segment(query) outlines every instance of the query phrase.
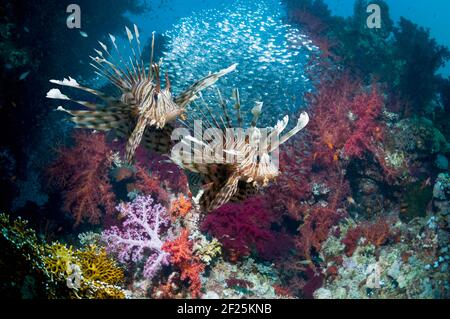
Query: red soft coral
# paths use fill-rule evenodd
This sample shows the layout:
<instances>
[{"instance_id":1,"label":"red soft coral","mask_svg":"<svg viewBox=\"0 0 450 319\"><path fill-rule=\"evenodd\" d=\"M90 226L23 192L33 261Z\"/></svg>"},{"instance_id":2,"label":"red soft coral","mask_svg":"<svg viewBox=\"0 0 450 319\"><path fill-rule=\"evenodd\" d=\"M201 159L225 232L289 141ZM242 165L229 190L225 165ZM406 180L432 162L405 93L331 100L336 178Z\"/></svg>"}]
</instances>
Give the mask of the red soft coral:
<instances>
[{"instance_id":1,"label":"red soft coral","mask_svg":"<svg viewBox=\"0 0 450 319\"><path fill-rule=\"evenodd\" d=\"M359 80L353 79L347 74L342 74L329 71L317 85L315 92L307 95L307 101L311 110L311 120L303 135L293 139L280 151L280 165L281 173L272 190L282 190L268 192L269 196L276 194L272 201L278 211L283 211L295 219L301 220L310 207L307 203L313 194L313 188L319 186L333 190L345 174L350 160L372 155L390 177L394 174L387 166L384 159L384 153L380 145L383 138L384 124L379 120L383 104L383 97L374 84L370 89L363 86ZM347 194L342 191L342 196Z\"/></svg>"},{"instance_id":2,"label":"red soft coral","mask_svg":"<svg viewBox=\"0 0 450 319\"><path fill-rule=\"evenodd\" d=\"M354 252L360 243L360 239L365 238L365 244L371 244L375 246L375 247L379 247L386 243L394 234L390 228L389 221L385 220L378 220L377 222L371 223L362 223L348 231L342 241L345 246L345 252L348 257L352 256Z\"/></svg>"},{"instance_id":3,"label":"red soft coral","mask_svg":"<svg viewBox=\"0 0 450 319\"><path fill-rule=\"evenodd\" d=\"M192 251L193 243L189 238L189 234L188 230L184 229L179 237L172 241L165 242L162 249L170 254L170 262L180 269L180 280L189 280L189 289L192 297L195 298L199 296L201 292L201 283L200 274L204 271L205 265L200 261L198 257L194 255Z\"/></svg>"},{"instance_id":4,"label":"red soft coral","mask_svg":"<svg viewBox=\"0 0 450 319\"><path fill-rule=\"evenodd\" d=\"M341 156L361 158L366 151L373 153L378 151L377 143L381 138L384 127L379 120L383 104L383 99L375 84L369 89L365 88L359 80L351 78L350 74L328 73L317 86L317 92L306 97L312 110L311 121L308 128L314 148L314 156L324 164L329 165L337 161Z\"/></svg>"},{"instance_id":5,"label":"red soft coral","mask_svg":"<svg viewBox=\"0 0 450 319\"><path fill-rule=\"evenodd\" d=\"M112 152L105 141L105 135L98 133L94 133L83 131L77 131L74 135L75 145L72 147L62 147L57 150L58 156L55 162L49 167L48 172L50 178L50 182L61 190L64 202L63 206L63 210L72 214L75 220L75 226L79 225L82 221L86 220L94 224L99 223L103 213L110 214L114 212L115 208L115 196L112 190L108 175L111 163L111 158Z\"/></svg>"},{"instance_id":6,"label":"red soft coral","mask_svg":"<svg viewBox=\"0 0 450 319\"><path fill-rule=\"evenodd\" d=\"M186 175L182 169L171 161L168 157L164 156L154 153L149 153L149 156L147 156L146 161L142 160L142 164L143 164L150 169L152 173L157 174L164 183L164 185L174 193L181 193L188 194L189 192L188 180ZM141 162L139 159L138 157L138 161Z\"/></svg>"},{"instance_id":7,"label":"red soft coral","mask_svg":"<svg viewBox=\"0 0 450 319\"><path fill-rule=\"evenodd\" d=\"M152 174L146 169L139 164L136 164L135 167L136 171L135 176L135 182L129 185L129 190L137 190L143 194L147 195L151 195L155 198L162 203L169 203L169 193L162 187L162 183L161 179L158 174Z\"/></svg>"},{"instance_id":8,"label":"red soft coral","mask_svg":"<svg viewBox=\"0 0 450 319\"><path fill-rule=\"evenodd\" d=\"M271 230L271 225L274 220L269 204L263 197L252 197L243 202L237 203L229 203L221 207L208 215L203 222L200 230L208 232L219 240L228 254L231 260L235 260L242 256L249 255L254 250L262 257L266 259L271 259L290 247L286 237Z\"/></svg>"},{"instance_id":9,"label":"red soft coral","mask_svg":"<svg viewBox=\"0 0 450 319\"><path fill-rule=\"evenodd\" d=\"M328 197L327 206L323 206L323 203L319 202L310 206L305 209L303 223L299 229L299 235L296 242L299 254L304 258L311 261L311 255L313 248L316 253L320 251L322 243L328 238L331 228L338 223L341 218L347 214L342 203L343 200L350 190L348 183L342 174L341 175L331 174L333 184L330 181L324 180L330 188L332 193Z\"/></svg>"},{"instance_id":10,"label":"red soft coral","mask_svg":"<svg viewBox=\"0 0 450 319\"><path fill-rule=\"evenodd\" d=\"M136 150L135 156L136 160L135 166L140 168L148 172L153 176L159 178L163 187L170 190L173 193L181 193L188 194L189 190L187 176L181 168L170 160L168 156L162 155L148 150L141 145ZM116 141L113 145L115 150L123 157L124 156L125 144L121 141Z\"/></svg>"}]
</instances>

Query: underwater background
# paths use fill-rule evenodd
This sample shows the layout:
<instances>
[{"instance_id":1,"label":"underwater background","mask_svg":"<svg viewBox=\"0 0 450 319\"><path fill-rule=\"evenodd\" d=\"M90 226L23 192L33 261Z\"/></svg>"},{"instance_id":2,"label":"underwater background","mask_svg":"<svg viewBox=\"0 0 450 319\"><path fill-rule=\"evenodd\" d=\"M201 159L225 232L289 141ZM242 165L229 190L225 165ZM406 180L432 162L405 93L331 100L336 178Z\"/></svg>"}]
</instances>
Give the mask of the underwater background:
<instances>
[{"instance_id":1,"label":"underwater background","mask_svg":"<svg viewBox=\"0 0 450 319\"><path fill-rule=\"evenodd\" d=\"M450 151L450 31L447 20L449 1L317 0L151 0L79 0L81 28L69 28L71 13L66 10L73 1L14 1L3 1L0 7L0 124L3 132L0 136L0 248L1 298L216 298L359 299L374 298L449 299L450 191L449 159ZM186 103L186 116L179 120L189 124L209 112L209 118L218 119L224 114L217 90L230 107L230 118L250 125L258 101L263 103L257 126L273 128L286 114L290 119L285 131L295 128L296 119L306 110L310 118L308 125L279 147L279 175L245 196L233 198L207 212L196 196L211 185L154 149L148 150L145 138L129 163L126 152L129 141L112 123L115 113L86 128L75 128L76 117L57 110L61 104L68 110L88 110L64 96L61 101L50 100L56 80L75 79L77 84L60 89L73 99L95 103L99 100L76 89L78 84L116 97L117 89L91 65L93 56L117 46L123 57L113 53L117 66L124 69L133 53L125 26L132 30L133 43L140 41L143 70L151 72L150 55L156 63L162 59L161 82L177 98L196 81L237 63L236 70L220 77L212 86L194 94L200 98ZM369 28L370 3L380 7L381 28ZM208 178L220 178L212 168ZM134 118L125 124L135 126ZM220 183L217 193L226 188Z\"/></svg>"}]
</instances>

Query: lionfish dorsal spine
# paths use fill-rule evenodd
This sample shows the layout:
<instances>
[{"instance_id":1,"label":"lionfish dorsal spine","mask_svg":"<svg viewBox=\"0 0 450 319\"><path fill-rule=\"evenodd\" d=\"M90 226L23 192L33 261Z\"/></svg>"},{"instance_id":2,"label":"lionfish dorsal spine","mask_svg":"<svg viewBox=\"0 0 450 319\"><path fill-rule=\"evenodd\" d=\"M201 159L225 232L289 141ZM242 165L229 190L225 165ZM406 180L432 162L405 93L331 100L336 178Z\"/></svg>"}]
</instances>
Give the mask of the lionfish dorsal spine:
<instances>
[{"instance_id":1,"label":"lionfish dorsal spine","mask_svg":"<svg viewBox=\"0 0 450 319\"><path fill-rule=\"evenodd\" d=\"M259 117L262 111L263 102L261 102L257 101L251 112L252 112L253 118L251 124L252 127L256 127Z\"/></svg>"},{"instance_id":2,"label":"lionfish dorsal spine","mask_svg":"<svg viewBox=\"0 0 450 319\"><path fill-rule=\"evenodd\" d=\"M239 89L235 88L233 91L232 96L235 101L235 103L234 107L236 111L236 115L238 124L238 127L242 128L243 126L243 122L241 114L241 107L240 94Z\"/></svg>"},{"instance_id":3,"label":"lionfish dorsal spine","mask_svg":"<svg viewBox=\"0 0 450 319\"><path fill-rule=\"evenodd\" d=\"M226 123L224 121L224 127L230 127L232 126L230 118L228 114L227 108L227 104L222 95L219 89L217 87L218 99L219 97L219 102L222 108Z\"/></svg>"}]
</instances>

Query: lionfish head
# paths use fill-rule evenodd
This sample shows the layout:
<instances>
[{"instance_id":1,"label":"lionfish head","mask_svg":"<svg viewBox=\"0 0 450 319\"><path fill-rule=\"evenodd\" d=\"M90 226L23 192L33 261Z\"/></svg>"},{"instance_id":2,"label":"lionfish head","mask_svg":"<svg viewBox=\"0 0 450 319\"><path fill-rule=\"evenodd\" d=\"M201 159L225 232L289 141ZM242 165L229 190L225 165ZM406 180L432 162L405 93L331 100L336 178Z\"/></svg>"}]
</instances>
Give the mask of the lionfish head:
<instances>
[{"instance_id":1,"label":"lionfish head","mask_svg":"<svg viewBox=\"0 0 450 319\"><path fill-rule=\"evenodd\" d=\"M186 110L176 104L172 95L170 82L167 72L166 75L166 87L162 89L159 72L159 66L155 64L153 67L153 71L155 82L151 81L147 83L147 87L142 90L144 98L142 99L142 103L140 107L141 114L151 119L150 121L150 125L154 125L158 128L164 127L166 123L174 121L177 117L182 115Z\"/></svg>"}]
</instances>

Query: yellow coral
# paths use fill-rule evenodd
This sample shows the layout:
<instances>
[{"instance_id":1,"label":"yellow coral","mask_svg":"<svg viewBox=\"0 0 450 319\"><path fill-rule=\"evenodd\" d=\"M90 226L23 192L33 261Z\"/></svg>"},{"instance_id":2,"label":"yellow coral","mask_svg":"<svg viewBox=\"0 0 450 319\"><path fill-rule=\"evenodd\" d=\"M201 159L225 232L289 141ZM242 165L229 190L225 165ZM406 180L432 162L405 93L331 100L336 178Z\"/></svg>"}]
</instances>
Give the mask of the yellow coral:
<instances>
[{"instance_id":1,"label":"yellow coral","mask_svg":"<svg viewBox=\"0 0 450 319\"><path fill-rule=\"evenodd\" d=\"M48 254L43 259L45 267L48 273L59 280L69 282L69 278L73 271L73 269L77 269L81 270L80 284L76 287L71 287L73 297L78 298L121 299L125 298L125 294L123 290L115 285L123 282L124 278L124 274L122 270L116 266L115 262L107 256L106 249L91 245L82 250L73 250L71 246L69 247L59 243L55 243L47 246Z\"/></svg>"},{"instance_id":2,"label":"yellow coral","mask_svg":"<svg viewBox=\"0 0 450 319\"><path fill-rule=\"evenodd\" d=\"M124 274L122 270L116 266L115 262L110 258L108 257L106 252L104 248L99 248L94 245L90 245L84 250L80 250L75 253L79 260L84 280L87 281L100 281L109 284L115 285L123 282Z\"/></svg>"},{"instance_id":3,"label":"yellow coral","mask_svg":"<svg viewBox=\"0 0 450 319\"><path fill-rule=\"evenodd\" d=\"M110 285L100 282L91 282L89 285L90 294L90 298L99 299L125 299L126 297L124 290L120 287L112 285Z\"/></svg>"},{"instance_id":4,"label":"yellow coral","mask_svg":"<svg viewBox=\"0 0 450 319\"><path fill-rule=\"evenodd\" d=\"M195 243L194 247L194 251L195 253L204 263L209 264L214 258L218 257L221 253L221 243L215 238L214 238L210 241L209 241L204 238L203 239Z\"/></svg>"},{"instance_id":5,"label":"yellow coral","mask_svg":"<svg viewBox=\"0 0 450 319\"><path fill-rule=\"evenodd\" d=\"M42 277L45 281L47 296L49 298L91 298L122 299L126 297L125 291L116 284L123 283L124 277L123 272L107 254L105 249L92 245L80 250L57 242L47 245L39 242L34 231L27 228L27 222L19 218L12 222L7 214L0 214L0 233L5 240L11 244L12 253L22 254L26 261L32 264L34 269L41 271Z\"/></svg>"},{"instance_id":6,"label":"yellow coral","mask_svg":"<svg viewBox=\"0 0 450 319\"><path fill-rule=\"evenodd\" d=\"M71 246L69 247L59 243L54 243L51 245L47 245L46 249L48 252L43 259L44 265L49 274L53 276L60 277L65 277L71 274L72 271L70 266L77 263L74 253Z\"/></svg>"}]
</instances>

